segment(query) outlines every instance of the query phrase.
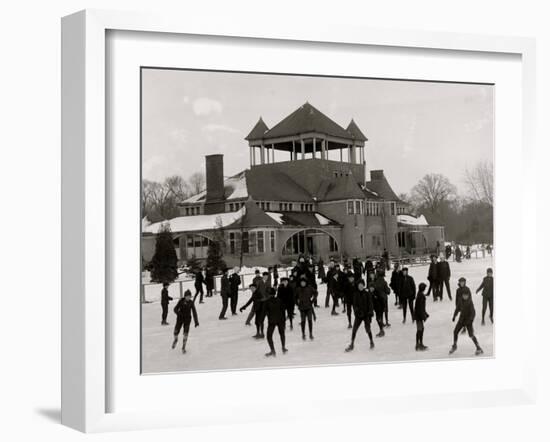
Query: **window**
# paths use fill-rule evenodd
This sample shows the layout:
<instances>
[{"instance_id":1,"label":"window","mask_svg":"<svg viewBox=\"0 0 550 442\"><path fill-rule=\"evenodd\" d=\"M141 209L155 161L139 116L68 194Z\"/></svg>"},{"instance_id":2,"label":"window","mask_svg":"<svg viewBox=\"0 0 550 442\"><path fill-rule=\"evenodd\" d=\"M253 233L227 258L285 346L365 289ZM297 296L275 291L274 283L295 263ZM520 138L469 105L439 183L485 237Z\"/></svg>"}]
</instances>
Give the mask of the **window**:
<instances>
[{"instance_id":1,"label":"window","mask_svg":"<svg viewBox=\"0 0 550 442\"><path fill-rule=\"evenodd\" d=\"M283 203L279 203L279 210L282 211L284 210L284 205Z\"/></svg>"},{"instance_id":2,"label":"window","mask_svg":"<svg viewBox=\"0 0 550 442\"><path fill-rule=\"evenodd\" d=\"M249 252L249 233L247 232L243 232L242 235L242 243L241 245L243 254L248 254Z\"/></svg>"},{"instance_id":3,"label":"window","mask_svg":"<svg viewBox=\"0 0 550 442\"><path fill-rule=\"evenodd\" d=\"M185 211L186 216L189 216L190 215L190 211L188 206L187 208L186 206Z\"/></svg>"},{"instance_id":4,"label":"window","mask_svg":"<svg viewBox=\"0 0 550 442\"><path fill-rule=\"evenodd\" d=\"M376 249L382 248L381 247L381 236L377 235L373 235L372 238L372 247Z\"/></svg>"},{"instance_id":5,"label":"window","mask_svg":"<svg viewBox=\"0 0 550 442\"><path fill-rule=\"evenodd\" d=\"M234 255L235 253L236 255L236 236L234 232L230 232L229 235L229 242L230 248L229 246L230 252L230 254Z\"/></svg>"},{"instance_id":6,"label":"window","mask_svg":"<svg viewBox=\"0 0 550 442\"><path fill-rule=\"evenodd\" d=\"M396 214L396 203L392 202L390 204L390 210L391 216L395 216Z\"/></svg>"},{"instance_id":7,"label":"window","mask_svg":"<svg viewBox=\"0 0 550 442\"><path fill-rule=\"evenodd\" d=\"M329 236L329 251L332 252L338 252L338 246L336 242L332 236Z\"/></svg>"},{"instance_id":8,"label":"window","mask_svg":"<svg viewBox=\"0 0 550 442\"><path fill-rule=\"evenodd\" d=\"M362 213L361 206L361 202L362 201L359 200L355 201L355 213L360 214Z\"/></svg>"},{"instance_id":9,"label":"window","mask_svg":"<svg viewBox=\"0 0 550 442\"><path fill-rule=\"evenodd\" d=\"M360 236L360 246L363 250L364 246L364 237L362 233Z\"/></svg>"},{"instance_id":10,"label":"window","mask_svg":"<svg viewBox=\"0 0 550 442\"><path fill-rule=\"evenodd\" d=\"M288 210L291 211L293 210L293 205L294 204L290 203L288 205Z\"/></svg>"},{"instance_id":11,"label":"window","mask_svg":"<svg viewBox=\"0 0 550 442\"><path fill-rule=\"evenodd\" d=\"M275 252L275 231L270 231L270 250L271 252Z\"/></svg>"},{"instance_id":12,"label":"window","mask_svg":"<svg viewBox=\"0 0 550 442\"><path fill-rule=\"evenodd\" d=\"M230 212L234 211L234 207L233 203L230 203L229 206L229 210Z\"/></svg>"},{"instance_id":13,"label":"window","mask_svg":"<svg viewBox=\"0 0 550 442\"><path fill-rule=\"evenodd\" d=\"M264 236L264 232L262 231L258 231L257 233L256 231L257 245L257 253L264 253L265 251Z\"/></svg>"},{"instance_id":14,"label":"window","mask_svg":"<svg viewBox=\"0 0 550 442\"><path fill-rule=\"evenodd\" d=\"M348 209L347 208L348 214L349 215L355 214L354 213L354 202L352 201L348 201L347 205Z\"/></svg>"}]
</instances>

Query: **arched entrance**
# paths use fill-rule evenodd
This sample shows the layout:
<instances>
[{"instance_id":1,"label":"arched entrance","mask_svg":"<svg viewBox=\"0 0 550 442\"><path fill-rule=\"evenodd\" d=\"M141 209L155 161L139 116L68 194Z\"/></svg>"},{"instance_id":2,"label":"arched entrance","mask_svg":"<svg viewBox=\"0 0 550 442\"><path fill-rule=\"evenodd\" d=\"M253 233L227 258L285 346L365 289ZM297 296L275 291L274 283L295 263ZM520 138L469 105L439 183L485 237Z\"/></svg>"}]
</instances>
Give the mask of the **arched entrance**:
<instances>
[{"instance_id":1,"label":"arched entrance","mask_svg":"<svg viewBox=\"0 0 550 442\"><path fill-rule=\"evenodd\" d=\"M325 231L318 229L306 229L295 233L284 243L282 254L288 256L296 256L305 254L310 256L325 257L339 252L339 247L338 243L334 237Z\"/></svg>"}]
</instances>

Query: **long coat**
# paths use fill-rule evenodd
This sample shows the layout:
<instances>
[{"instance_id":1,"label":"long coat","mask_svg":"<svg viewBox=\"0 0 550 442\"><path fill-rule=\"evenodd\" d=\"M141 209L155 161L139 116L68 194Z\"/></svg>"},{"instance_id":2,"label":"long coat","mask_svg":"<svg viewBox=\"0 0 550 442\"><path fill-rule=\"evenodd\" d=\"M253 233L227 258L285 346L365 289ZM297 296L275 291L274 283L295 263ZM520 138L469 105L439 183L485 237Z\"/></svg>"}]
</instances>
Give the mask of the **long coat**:
<instances>
[{"instance_id":1,"label":"long coat","mask_svg":"<svg viewBox=\"0 0 550 442\"><path fill-rule=\"evenodd\" d=\"M268 320L268 324L277 324L284 323L285 319L283 304L282 300L280 298L271 296L265 301L264 306L264 310Z\"/></svg>"},{"instance_id":2,"label":"long coat","mask_svg":"<svg viewBox=\"0 0 550 442\"><path fill-rule=\"evenodd\" d=\"M356 290L353 295L353 306L354 316L359 319L364 319L372 317L374 312L374 307L372 294L366 290L361 290L363 291Z\"/></svg>"},{"instance_id":3,"label":"long coat","mask_svg":"<svg viewBox=\"0 0 550 442\"><path fill-rule=\"evenodd\" d=\"M440 261L437 265L437 270L440 281L444 281L449 280L451 276L451 272L449 264L447 261Z\"/></svg>"},{"instance_id":4,"label":"long coat","mask_svg":"<svg viewBox=\"0 0 550 442\"><path fill-rule=\"evenodd\" d=\"M416 320L418 320L425 321L429 316L427 312L426 311L426 297L424 293L423 292L419 292L416 297L414 308L414 316Z\"/></svg>"},{"instance_id":5,"label":"long coat","mask_svg":"<svg viewBox=\"0 0 550 442\"><path fill-rule=\"evenodd\" d=\"M416 287L414 279L409 275L403 275L403 278L401 284L400 292L399 292L401 297L405 299L414 299L415 297L416 291Z\"/></svg>"},{"instance_id":6,"label":"long coat","mask_svg":"<svg viewBox=\"0 0 550 442\"><path fill-rule=\"evenodd\" d=\"M476 291L477 294L480 291L482 291L482 296L485 298L489 298L493 297L493 277L491 276L486 276L479 287Z\"/></svg>"}]
</instances>

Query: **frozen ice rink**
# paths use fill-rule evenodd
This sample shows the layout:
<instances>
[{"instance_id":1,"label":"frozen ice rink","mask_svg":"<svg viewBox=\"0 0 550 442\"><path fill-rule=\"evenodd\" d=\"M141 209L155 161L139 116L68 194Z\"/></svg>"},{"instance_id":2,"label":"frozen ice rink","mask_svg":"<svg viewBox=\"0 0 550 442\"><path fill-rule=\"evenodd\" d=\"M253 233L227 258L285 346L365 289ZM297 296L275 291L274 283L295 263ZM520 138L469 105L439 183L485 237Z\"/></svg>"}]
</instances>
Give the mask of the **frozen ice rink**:
<instances>
[{"instance_id":1,"label":"frozen ice rink","mask_svg":"<svg viewBox=\"0 0 550 442\"><path fill-rule=\"evenodd\" d=\"M402 311L393 305L395 300L394 293L390 295L389 321L392 327L385 329L386 337L374 338L376 347L370 351L364 327L359 329L354 351L349 353L343 351L350 341L351 331L347 327L347 315L331 316L330 310L324 307L326 284L319 285L319 303L321 307L316 309L317 320L314 324L314 340L302 341L298 314L293 332L287 327L286 335L288 354L282 355L278 333L273 334L277 355L274 359L263 356L269 351L266 340L258 340L251 338L255 333L255 326L244 326L248 310L233 317L229 311L225 322L217 319L221 308L221 296L205 298L205 304L196 304L200 325L197 329L191 326L186 355L181 353L179 343L175 350L171 349L175 319L173 309L179 296L178 284L171 285L170 293L174 300L170 303L168 321L170 326L161 326L161 309L158 299L160 295L161 285L146 286L146 298L154 301L142 305L142 373L239 369L360 363L390 362L435 359L467 358L474 357L475 347L466 333L459 336L458 349L451 357L448 353L452 342L454 299L458 278L465 277L472 292L476 311L474 326L475 333L484 352L483 357L492 357L494 346L494 327L490 322L487 313L485 326L481 326L482 296L474 293L483 279L487 267L492 267L492 257L464 260L460 264L450 260L452 301L448 300L445 290L443 302L433 302L431 295L427 300L427 310L430 316L425 325L424 344L430 348L424 352L415 352L415 339L416 327L407 314L407 323L402 324ZM426 281L428 265L409 267L409 274L413 276L417 285ZM249 299L249 290L239 293L239 308ZM372 325L373 335L379 331L374 319ZM390 271L385 278L389 284ZM183 286L192 288L192 282Z\"/></svg>"}]
</instances>

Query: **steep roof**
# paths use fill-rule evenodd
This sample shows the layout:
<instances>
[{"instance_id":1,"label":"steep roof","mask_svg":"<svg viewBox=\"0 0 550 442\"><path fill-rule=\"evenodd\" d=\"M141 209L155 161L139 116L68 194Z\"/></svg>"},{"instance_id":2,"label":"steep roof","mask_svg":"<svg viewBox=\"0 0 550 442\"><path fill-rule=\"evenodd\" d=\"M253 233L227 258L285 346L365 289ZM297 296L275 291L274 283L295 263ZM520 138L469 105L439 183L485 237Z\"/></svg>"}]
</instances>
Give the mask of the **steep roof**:
<instances>
[{"instance_id":1,"label":"steep roof","mask_svg":"<svg viewBox=\"0 0 550 442\"><path fill-rule=\"evenodd\" d=\"M264 135L269 129L261 117L260 117L258 121L249 134L245 138L246 141L251 140L260 139L264 137Z\"/></svg>"},{"instance_id":2,"label":"steep roof","mask_svg":"<svg viewBox=\"0 0 550 442\"><path fill-rule=\"evenodd\" d=\"M317 200L322 201L333 201L347 199L361 199L366 197L357 181L354 177L352 173L349 173L344 176L333 178L329 180L323 180L317 193Z\"/></svg>"},{"instance_id":3,"label":"steep roof","mask_svg":"<svg viewBox=\"0 0 550 442\"><path fill-rule=\"evenodd\" d=\"M244 216L236 219L234 223L228 225L227 228L238 228L267 227L275 227L279 225L275 220L259 208L255 202L249 199L241 210L244 210Z\"/></svg>"},{"instance_id":4,"label":"steep roof","mask_svg":"<svg viewBox=\"0 0 550 442\"><path fill-rule=\"evenodd\" d=\"M262 167L260 168L253 168L246 171L247 190L254 200L281 201L299 202L302 201L312 201L312 195L289 176L272 167Z\"/></svg>"},{"instance_id":5,"label":"steep roof","mask_svg":"<svg viewBox=\"0 0 550 442\"><path fill-rule=\"evenodd\" d=\"M382 170L372 170L371 173L371 181L366 182L365 186L366 190L376 193L380 197L385 200L392 201L401 201L395 193L386 179Z\"/></svg>"},{"instance_id":6,"label":"steep roof","mask_svg":"<svg viewBox=\"0 0 550 442\"><path fill-rule=\"evenodd\" d=\"M304 133L316 132L332 136L346 139L350 139L350 133L313 106L307 102L301 106L270 129L260 138L269 139L288 136L292 136Z\"/></svg>"},{"instance_id":7,"label":"steep roof","mask_svg":"<svg viewBox=\"0 0 550 442\"><path fill-rule=\"evenodd\" d=\"M352 119L349 124L347 128L347 132L351 134L354 139L360 141L365 141L369 140L367 138L360 129L357 125L353 119Z\"/></svg>"}]
</instances>

